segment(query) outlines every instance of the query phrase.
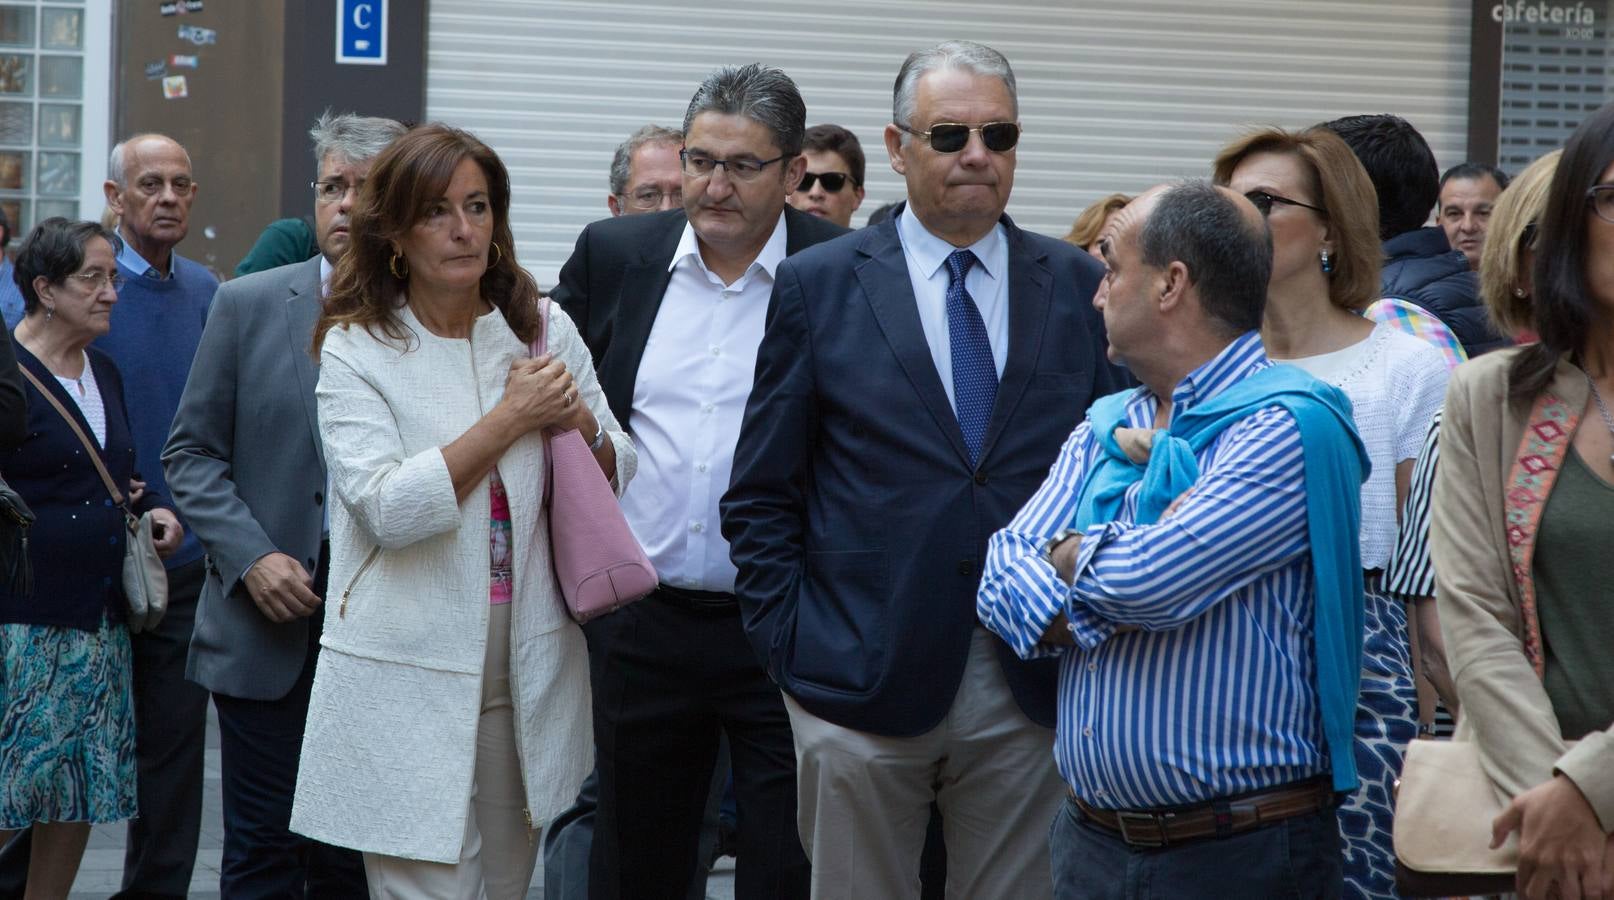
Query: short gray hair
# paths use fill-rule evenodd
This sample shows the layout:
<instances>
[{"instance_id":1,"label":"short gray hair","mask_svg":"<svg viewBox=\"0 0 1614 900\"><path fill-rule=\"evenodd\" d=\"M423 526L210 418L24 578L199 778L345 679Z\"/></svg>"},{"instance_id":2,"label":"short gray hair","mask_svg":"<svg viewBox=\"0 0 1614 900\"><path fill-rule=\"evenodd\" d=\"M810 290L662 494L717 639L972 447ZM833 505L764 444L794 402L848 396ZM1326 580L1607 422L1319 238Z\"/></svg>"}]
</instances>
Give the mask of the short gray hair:
<instances>
[{"instance_id":1,"label":"short gray hair","mask_svg":"<svg viewBox=\"0 0 1614 900\"><path fill-rule=\"evenodd\" d=\"M186 156L187 165L191 164L188 151L177 141L166 135L154 132L146 132L133 135L115 144L110 151L108 162L108 179L114 183L120 192L127 188L127 177L125 152L128 145L152 138L170 141L180 148Z\"/></svg>"},{"instance_id":2,"label":"short gray hair","mask_svg":"<svg viewBox=\"0 0 1614 900\"><path fill-rule=\"evenodd\" d=\"M945 69L964 69L979 75L999 78L1006 87L1018 119L1018 104L1016 80L1008 60L999 52L985 45L969 41L949 40L927 49L914 52L906 58L896 78L893 94L893 121L898 125L912 127L916 108L917 85L921 78L930 72Z\"/></svg>"},{"instance_id":3,"label":"short gray hair","mask_svg":"<svg viewBox=\"0 0 1614 900\"><path fill-rule=\"evenodd\" d=\"M642 147L648 145L665 145L682 144L683 136L678 131L655 124L647 124L636 131L616 148L611 165L609 178L611 194L621 196L626 192L629 179L633 154Z\"/></svg>"},{"instance_id":4,"label":"short gray hair","mask_svg":"<svg viewBox=\"0 0 1614 900\"><path fill-rule=\"evenodd\" d=\"M711 74L700 85L689 104L682 126L686 139L695 117L704 112L743 116L761 124L769 129L780 152L788 156L800 154L805 130L805 104L794 82L780 69L753 63L739 67L724 67Z\"/></svg>"},{"instance_id":5,"label":"short gray hair","mask_svg":"<svg viewBox=\"0 0 1614 900\"><path fill-rule=\"evenodd\" d=\"M372 159L407 130L401 123L389 118L359 116L352 113L333 114L328 108L318 119L309 132L313 145L316 170L321 166L327 157L333 154L350 163L362 163Z\"/></svg>"}]
</instances>

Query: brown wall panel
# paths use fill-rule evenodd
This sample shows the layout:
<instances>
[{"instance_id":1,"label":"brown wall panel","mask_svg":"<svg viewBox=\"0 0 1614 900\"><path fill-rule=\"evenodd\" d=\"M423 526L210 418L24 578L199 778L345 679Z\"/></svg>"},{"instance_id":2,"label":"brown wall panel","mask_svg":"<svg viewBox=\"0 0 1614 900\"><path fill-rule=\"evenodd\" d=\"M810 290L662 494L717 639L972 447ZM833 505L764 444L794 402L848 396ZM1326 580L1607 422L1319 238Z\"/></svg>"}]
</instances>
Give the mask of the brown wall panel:
<instances>
[{"instance_id":1,"label":"brown wall panel","mask_svg":"<svg viewBox=\"0 0 1614 900\"><path fill-rule=\"evenodd\" d=\"M162 16L163 3L152 0L120 0L118 7L118 59L114 141L146 130L168 134L188 148L199 189L192 211L189 234L178 251L228 275L267 223L279 215L282 162L281 150L285 0L203 0L202 9L181 15ZM166 98L160 70L169 76L185 76L187 97ZM180 36L181 29L209 29L213 42L199 44ZM195 56L195 68L173 65L171 56Z\"/></svg>"}]
</instances>

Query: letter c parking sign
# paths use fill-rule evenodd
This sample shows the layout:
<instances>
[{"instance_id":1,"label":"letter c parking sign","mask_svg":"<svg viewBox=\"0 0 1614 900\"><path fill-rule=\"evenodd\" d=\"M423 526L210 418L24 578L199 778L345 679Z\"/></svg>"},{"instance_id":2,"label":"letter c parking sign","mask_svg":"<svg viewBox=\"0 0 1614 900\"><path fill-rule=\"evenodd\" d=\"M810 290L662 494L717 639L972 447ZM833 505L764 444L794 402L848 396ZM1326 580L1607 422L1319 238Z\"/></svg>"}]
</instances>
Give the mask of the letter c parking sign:
<instances>
[{"instance_id":1,"label":"letter c parking sign","mask_svg":"<svg viewBox=\"0 0 1614 900\"><path fill-rule=\"evenodd\" d=\"M336 63L344 64L385 65L388 60L386 51L388 0L340 0L336 5Z\"/></svg>"}]
</instances>

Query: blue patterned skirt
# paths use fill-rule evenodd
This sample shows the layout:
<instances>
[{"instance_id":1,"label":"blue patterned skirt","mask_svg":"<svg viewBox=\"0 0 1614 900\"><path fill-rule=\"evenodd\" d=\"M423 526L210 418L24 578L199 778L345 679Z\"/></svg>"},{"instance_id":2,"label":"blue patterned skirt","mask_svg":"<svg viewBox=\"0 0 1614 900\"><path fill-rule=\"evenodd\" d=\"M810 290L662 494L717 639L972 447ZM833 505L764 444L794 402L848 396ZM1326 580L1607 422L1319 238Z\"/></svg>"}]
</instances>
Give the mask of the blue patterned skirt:
<instances>
[{"instance_id":1,"label":"blue patterned skirt","mask_svg":"<svg viewBox=\"0 0 1614 900\"><path fill-rule=\"evenodd\" d=\"M89 632L67 627L19 624L0 624L0 799L0 829L16 829L38 822L114 822L132 817L136 811L136 770L130 637L126 626L104 619L98 631Z\"/></svg>"},{"instance_id":2,"label":"blue patterned skirt","mask_svg":"<svg viewBox=\"0 0 1614 900\"><path fill-rule=\"evenodd\" d=\"M1405 604L1370 585L1365 596L1365 628L1360 692L1355 721L1355 757L1361 785L1337 811L1343 847L1344 898L1395 898L1392 834L1394 781L1398 778L1407 746L1417 735L1417 699L1412 673Z\"/></svg>"}]
</instances>

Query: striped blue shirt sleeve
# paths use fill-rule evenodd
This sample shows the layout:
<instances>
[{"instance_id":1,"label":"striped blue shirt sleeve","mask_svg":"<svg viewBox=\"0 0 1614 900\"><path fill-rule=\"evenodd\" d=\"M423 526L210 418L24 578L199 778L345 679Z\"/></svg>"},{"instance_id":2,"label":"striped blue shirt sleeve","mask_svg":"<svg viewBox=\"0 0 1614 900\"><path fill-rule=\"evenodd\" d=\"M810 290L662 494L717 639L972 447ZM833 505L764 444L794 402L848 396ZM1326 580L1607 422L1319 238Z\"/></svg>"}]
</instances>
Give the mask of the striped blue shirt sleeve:
<instances>
[{"instance_id":1,"label":"striped blue shirt sleeve","mask_svg":"<svg viewBox=\"0 0 1614 900\"><path fill-rule=\"evenodd\" d=\"M1044 482L1009 524L991 537L977 602L977 615L984 626L1001 637L1022 658L1056 655L1068 648L1041 643L1041 637L1065 606L1068 589L1044 555L1048 541L1061 530L1075 525L1078 498L1077 493L1095 449L1089 424L1083 421L1067 440Z\"/></svg>"},{"instance_id":2,"label":"striped blue shirt sleeve","mask_svg":"<svg viewBox=\"0 0 1614 900\"><path fill-rule=\"evenodd\" d=\"M1179 628L1265 574L1288 565L1309 550L1303 452L1297 423L1287 411L1270 407L1229 428L1218 440L1190 494L1172 516L1147 526L1111 522L1089 530L1082 540L1067 611L1077 642L1090 649L1109 637L1118 623L1156 632Z\"/></svg>"}]
</instances>

